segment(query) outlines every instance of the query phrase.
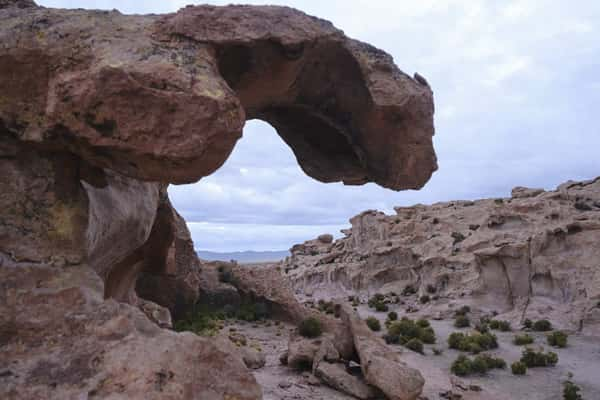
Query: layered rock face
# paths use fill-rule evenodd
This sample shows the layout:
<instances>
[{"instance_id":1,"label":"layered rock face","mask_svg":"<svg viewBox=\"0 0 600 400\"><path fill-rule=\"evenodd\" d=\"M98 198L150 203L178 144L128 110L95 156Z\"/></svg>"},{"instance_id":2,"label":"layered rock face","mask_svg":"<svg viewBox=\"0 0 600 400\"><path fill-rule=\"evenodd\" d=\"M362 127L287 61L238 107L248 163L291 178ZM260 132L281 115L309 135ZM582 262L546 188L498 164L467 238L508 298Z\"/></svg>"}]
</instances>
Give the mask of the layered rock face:
<instances>
[{"instance_id":1,"label":"layered rock face","mask_svg":"<svg viewBox=\"0 0 600 400\"><path fill-rule=\"evenodd\" d=\"M270 122L290 146L307 174L322 181L360 184L371 181L393 189L420 188L437 167L430 139L433 134L433 92L422 79L414 80L397 69L388 54L346 37L329 23L285 7L189 7L165 16L128 16L113 12L38 8L31 0L0 0L0 264L0 398L56 398L105 397L175 399L259 399L262 392L238 355L225 345L189 334L176 334L156 326L170 326L169 309L176 317L199 298L200 266L183 220L171 207L166 192L167 184L193 182L213 172L225 161L240 136L245 119L260 118Z\"/></svg>"},{"instance_id":2,"label":"layered rock face","mask_svg":"<svg viewBox=\"0 0 600 400\"><path fill-rule=\"evenodd\" d=\"M367 297L377 292L394 292L400 294L408 286L415 288L421 295L433 293L443 299L457 299L506 314L507 318L520 322L524 318L550 317L565 328L578 329L591 333L600 333L600 310L597 306L600 295L600 253L596 244L600 238L600 178L584 182L568 182L549 192L539 189L515 188L510 198L449 202L396 208L396 215L389 216L377 211L367 211L351 219L352 228L345 231L345 238L332 242L322 237L293 247L291 256L282 264L287 277L298 294L325 298L358 294Z\"/></svg>"}]
</instances>

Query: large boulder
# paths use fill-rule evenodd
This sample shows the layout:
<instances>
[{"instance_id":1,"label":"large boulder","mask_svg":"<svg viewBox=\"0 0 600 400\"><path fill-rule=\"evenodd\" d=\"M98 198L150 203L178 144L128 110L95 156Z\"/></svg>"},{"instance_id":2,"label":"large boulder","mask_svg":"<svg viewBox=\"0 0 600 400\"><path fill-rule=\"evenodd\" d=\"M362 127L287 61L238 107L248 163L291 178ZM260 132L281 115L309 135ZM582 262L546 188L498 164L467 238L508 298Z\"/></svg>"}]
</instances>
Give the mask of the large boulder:
<instances>
[{"instance_id":1,"label":"large boulder","mask_svg":"<svg viewBox=\"0 0 600 400\"><path fill-rule=\"evenodd\" d=\"M347 327L351 331L365 381L379 389L391 400L415 400L421 393L425 382L420 372L401 361L396 353L391 351L386 344L371 331L365 323L349 304L343 304L341 308L341 317Z\"/></svg>"},{"instance_id":2,"label":"large boulder","mask_svg":"<svg viewBox=\"0 0 600 400\"><path fill-rule=\"evenodd\" d=\"M314 375L329 386L337 390L348 394L356 398L363 400L380 398L380 394L376 389L366 384L361 378L347 372L345 366L339 363L331 363L324 361L318 364L315 370Z\"/></svg>"}]
</instances>

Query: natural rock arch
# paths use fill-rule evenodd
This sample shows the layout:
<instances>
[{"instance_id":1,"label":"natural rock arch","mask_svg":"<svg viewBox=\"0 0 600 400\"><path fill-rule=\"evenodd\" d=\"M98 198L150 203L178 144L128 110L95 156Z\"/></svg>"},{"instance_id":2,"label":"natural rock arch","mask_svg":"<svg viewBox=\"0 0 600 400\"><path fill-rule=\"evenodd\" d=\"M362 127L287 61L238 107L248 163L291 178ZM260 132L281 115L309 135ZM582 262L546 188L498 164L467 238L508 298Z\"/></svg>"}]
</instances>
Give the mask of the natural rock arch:
<instances>
[{"instance_id":1,"label":"natural rock arch","mask_svg":"<svg viewBox=\"0 0 600 400\"><path fill-rule=\"evenodd\" d=\"M16 371L0 391L8 399L20 388L27 388L24 396L66 398L85 391L101 395L118 392L131 398L221 398L224 393L240 399L260 399L260 389L241 363L221 344L157 329L136 308L135 284L141 270L159 278L148 280L147 295L183 293L183 302L194 301L197 273L188 231L166 197L166 184L194 182L218 169L232 151L246 119L259 118L270 122L293 151L305 173L324 182L342 181L348 184L374 183L396 190L421 187L437 167L431 139L434 131L432 91L423 79L414 80L396 68L390 56L370 46L348 38L329 23L285 7L208 6L188 7L169 15L127 16L115 11L61 10L38 7L29 0L0 0L0 206L0 356ZM175 311L182 298L169 296L154 299ZM215 379L212 371L218 371L231 379ZM204 368L188 368L198 363L212 363ZM161 392L148 395L148 385ZM75 369L79 371L77 382L71 380Z\"/></svg>"}]
</instances>

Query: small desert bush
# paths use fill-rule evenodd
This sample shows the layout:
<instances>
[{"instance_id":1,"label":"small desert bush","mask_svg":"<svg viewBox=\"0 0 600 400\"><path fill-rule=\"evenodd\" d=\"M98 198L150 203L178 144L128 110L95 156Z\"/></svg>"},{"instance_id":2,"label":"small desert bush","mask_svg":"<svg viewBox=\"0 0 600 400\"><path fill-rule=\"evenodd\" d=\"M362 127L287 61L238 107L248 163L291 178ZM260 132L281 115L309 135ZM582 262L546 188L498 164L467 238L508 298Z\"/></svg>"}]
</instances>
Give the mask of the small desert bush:
<instances>
[{"instance_id":1,"label":"small desert bush","mask_svg":"<svg viewBox=\"0 0 600 400\"><path fill-rule=\"evenodd\" d=\"M329 301L326 301L322 299L318 301L318 310L327 314L333 314L335 310L335 306L333 302Z\"/></svg>"},{"instance_id":2,"label":"small desert bush","mask_svg":"<svg viewBox=\"0 0 600 400\"><path fill-rule=\"evenodd\" d=\"M454 325L455 327L460 328L469 327L470 325L470 318L465 315L459 315L455 318Z\"/></svg>"},{"instance_id":3,"label":"small desert bush","mask_svg":"<svg viewBox=\"0 0 600 400\"><path fill-rule=\"evenodd\" d=\"M403 290L401 294L404 296L409 296L417 293L417 291L415 287L411 285L407 285Z\"/></svg>"},{"instance_id":4,"label":"small desert bush","mask_svg":"<svg viewBox=\"0 0 600 400\"><path fill-rule=\"evenodd\" d=\"M524 334L522 335L515 335L513 341L514 344L520 346L532 344L534 342L534 338L528 334Z\"/></svg>"},{"instance_id":5,"label":"small desert bush","mask_svg":"<svg viewBox=\"0 0 600 400\"><path fill-rule=\"evenodd\" d=\"M388 307L385 303L385 298L383 294L378 293L371 297L368 301L368 305L370 308L374 308L376 311L381 312L386 312L388 311Z\"/></svg>"},{"instance_id":6,"label":"small desert bush","mask_svg":"<svg viewBox=\"0 0 600 400\"><path fill-rule=\"evenodd\" d=\"M428 284L427 283L426 288L427 293L432 294L436 293L437 289L433 284Z\"/></svg>"},{"instance_id":7,"label":"small desert bush","mask_svg":"<svg viewBox=\"0 0 600 400\"><path fill-rule=\"evenodd\" d=\"M537 352L531 348L526 348L523 352L520 361L525 364L528 368L537 367L544 367L553 366L557 364L558 360L558 355L553 352L549 352L545 353L542 351Z\"/></svg>"},{"instance_id":8,"label":"small desert bush","mask_svg":"<svg viewBox=\"0 0 600 400\"><path fill-rule=\"evenodd\" d=\"M430 296L428 295L422 295L419 300L421 302L419 303L425 304L429 302L430 300Z\"/></svg>"},{"instance_id":9,"label":"small desert bush","mask_svg":"<svg viewBox=\"0 0 600 400\"><path fill-rule=\"evenodd\" d=\"M372 316L370 316L365 320L368 327L373 331L380 331L381 329L381 325L378 319Z\"/></svg>"},{"instance_id":10,"label":"small desert bush","mask_svg":"<svg viewBox=\"0 0 600 400\"><path fill-rule=\"evenodd\" d=\"M417 338L413 338L408 341L404 346L409 349L418 353L423 354L423 342Z\"/></svg>"},{"instance_id":11,"label":"small desert bush","mask_svg":"<svg viewBox=\"0 0 600 400\"><path fill-rule=\"evenodd\" d=\"M460 316L464 316L471 311L470 307L467 305L463 306L455 311L455 317Z\"/></svg>"},{"instance_id":12,"label":"small desert bush","mask_svg":"<svg viewBox=\"0 0 600 400\"><path fill-rule=\"evenodd\" d=\"M518 361L511 364L511 368L512 374L517 375L525 375L527 370L527 367L525 363Z\"/></svg>"},{"instance_id":13,"label":"small desert bush","mask_svg":"<svg viewBox=\"0 0 600 400\"><path fill-rule=\"evenodd\" d=\"M298 327L299 333L303 336L309 338L314 338L319 337L322 333L322 326L321 321L314 317L308 317L302 321Z\"/></svg>"},{"instance_id":14,"label":"small desert bush","mask_svg":"<svg viewBox=\"0 0 600 400\"><path fill-rule=\"evenodd\" d=\"M498 330L504 332L511 331L511 326L510 322L503 320L498 320L494 319L489 322L489 327L494 330Z\"/></svg>"},{"instance_id":15,"label":"small desert bush","mask_svg":"<svg viewBox=\"0 0 600 400\"><path fill-rule=\"evenodd\" d=\"M533 321L530 319L525 319L523 322L523 327L527 329L531 329L533 326Z\"/></svg>"},{"instance_id":16,"label":"small desert bush","mask_svg":"<svg viewBox=\"0 0 600 400\"><path fill-rule=\"evenodd\" d=\"M458 356L451 366L451 372L458 376L467 376L473 374L484 374L493 369L502 369L506 368L506 363L503 359L484 354L476 356L472 359L464 355Z\"/></svg>"},{"instance_id":17,"label":"small desert bush","mask_svg":"<svg viewBox=\"0 0 600 400\"><path fill-rule=\"evenodd\" d=\"M400 344L405 345L412 339L418 339L423 343L430 344L434 344L436 340L435 333L433 329L426 320L420 320L416 322L407 318L402 318L401 320L392 322L388 327L388 331L384 338L389 344Z\"/></svg>"},{"instance_id":18,"label":"small desert bush","mask_svg":"<svg viewBox=\"0 0 600 400\"><path fill-rule=\"evenodd\" d=\"M532 329L535 331L539 331L543 332L552 330L552 326L551 322L545 319L541 320L539 320L534 322L532 325Z\"/></svg>"},{"instance_id":19,"label":"small desert bush","mask_svg":"<svg viewBox=\"0 0 600 400\"><path fill-rule=\"evenodd\" d=\"M398 314L395 312L393 311L388 313L387 318L390 321L396 321L398 318Z\"/></svg>"},{"instance_id":20,"label":"small desert bush","mask_svg":"<svg viewBox=\"0 0 600 400\"><path fill-rule=\"evenodd\" d=\"M561 331L555 331L547 335L547 340L548 344L554 347L558 347L563 348L567 346L568 336L567 334Z\"/></svg>"},{"instance_id":21,"label":"small desert bush","mask_svg":"<svg viewBox=\"0 0 600 400\"><path fill-rule=\"evenodd\" d=\"M453 332L448 339L448 344L450 348L472 353L473 354L477 354L483 351L497 348L498 345L496 336L490 333L486 333L482 334L477 332L470 334L465 334L461 332Z\"/></svg>"},{"instance_id":22,"label":"small desert bush","mask_svg":"<svg viewBox=\"0 0 600 400\"><path fill-rule=\"evenodd\" d=\"M569 380L565 381L563 385L563 399L566 400L583 400L583 398L579 392L581 391L580 387L575 384L569 379Z\"/></svg>"}]
</instances>

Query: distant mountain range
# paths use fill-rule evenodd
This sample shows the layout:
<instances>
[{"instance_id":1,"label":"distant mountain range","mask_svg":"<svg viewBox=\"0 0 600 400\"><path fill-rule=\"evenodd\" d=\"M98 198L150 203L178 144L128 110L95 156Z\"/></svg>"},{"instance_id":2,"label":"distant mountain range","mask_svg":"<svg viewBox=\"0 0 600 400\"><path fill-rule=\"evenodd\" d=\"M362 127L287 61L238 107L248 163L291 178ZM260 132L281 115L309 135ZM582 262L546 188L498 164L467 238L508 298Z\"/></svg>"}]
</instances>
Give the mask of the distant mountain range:
<instances>
[{"instance_id":1,"label":"distant mountain range","mask_svg":"<svg viewBox=\"0 0 600 400\"><path fill-rule=\"evenodd\" d=\"M226 261L235 260L240 263L247 263L270 262L279 261L290 255L289 251L286 250L282 251L250 251L228 252L217 252L197 250L197 253L200 258L209 261Z\"/></svg>"}]
</instances>

